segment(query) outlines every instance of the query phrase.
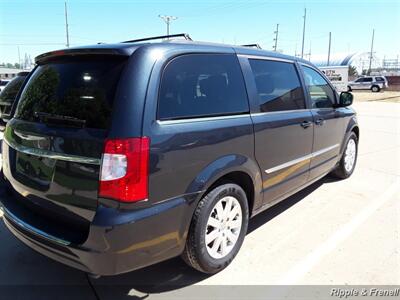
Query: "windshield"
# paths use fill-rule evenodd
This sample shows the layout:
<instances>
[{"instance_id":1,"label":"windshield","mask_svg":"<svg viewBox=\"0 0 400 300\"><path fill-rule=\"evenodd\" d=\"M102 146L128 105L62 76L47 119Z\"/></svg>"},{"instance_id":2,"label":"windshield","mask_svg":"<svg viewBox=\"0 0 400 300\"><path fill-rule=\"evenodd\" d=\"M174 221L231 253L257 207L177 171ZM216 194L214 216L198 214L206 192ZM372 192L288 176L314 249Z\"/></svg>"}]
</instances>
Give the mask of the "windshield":
<instances>
[{"instance_id":1,"label":"windshield","mask_svg":"<svg viewBox=\"0 0 400 300\"><path fill-rule=\"evenodd\" d=\"M115 90L126 59L98 57L89 59L87 57L73 60L62 59L38 66L21 95L16 114L17 118L28 121L45 123L51 125L75 126L100 129L107 129L109 124Z\"/></svg>"}]
</instances>

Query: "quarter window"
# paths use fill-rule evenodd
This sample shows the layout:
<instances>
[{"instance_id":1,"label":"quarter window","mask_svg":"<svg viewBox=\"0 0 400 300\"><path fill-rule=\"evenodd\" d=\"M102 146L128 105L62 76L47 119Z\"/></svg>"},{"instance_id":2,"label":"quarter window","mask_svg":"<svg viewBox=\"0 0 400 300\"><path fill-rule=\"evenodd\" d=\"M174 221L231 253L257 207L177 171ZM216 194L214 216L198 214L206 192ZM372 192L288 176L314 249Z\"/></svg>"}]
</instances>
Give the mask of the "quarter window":
<instances>
[{"instance_id":1,"label":"quarter window","mask_svg":"<svg viewBox=\"0 0 400 300\"><path fill-rule=\"evenodd\" d=\"M334 90L330 87L328 83L319 73L312 69L308 67L302 67L304 75L305 82L308 88L308 92L310 96L312 104L312 108L332 108L334 103L335 103L335 99Z\"/></svg>"},{"instance_id":2,"label":"quarter window","mask_svg":"<svg viewBox=\"0 0 400 300\"><path fill-rule=\"evenodd\" d=\"M228 54L191 54L178 57L171 61L166 67L163 74L161 82L158 107L158 118L162 120L224 115L245 113L249 111L247 96L240 67L236 56Z\"/></svg>"},{"instance_id":3,"label":"quarter window","mask_svg":"<svg viewBox=\"0 0 400 300\"><path fill-rule=\"evenodd\" d=\"M295 68L294 64L290 63L257 59L251 59L249 60L253 74L258 94L260 109L262 112L283 111L301 109L305 109L305 102L304 95L297 72Z\"/></svg>"}]
</instances>

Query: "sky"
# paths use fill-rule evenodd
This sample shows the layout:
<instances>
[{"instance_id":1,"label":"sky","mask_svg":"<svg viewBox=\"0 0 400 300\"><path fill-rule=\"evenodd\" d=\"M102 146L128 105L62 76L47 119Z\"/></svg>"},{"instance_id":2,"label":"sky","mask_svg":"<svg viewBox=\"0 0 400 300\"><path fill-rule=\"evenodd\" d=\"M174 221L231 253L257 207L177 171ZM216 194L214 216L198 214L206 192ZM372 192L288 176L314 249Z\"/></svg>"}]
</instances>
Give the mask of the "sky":
<instances>
[{"instance_id":1,"label":"sky","mask_svg":"<svg viewBox=\"0 0 400 300\"><path fill-rule=\"evenodd\" d=\"M213 1L209 0L197 1L161 1L149 0L145 1L125 0L67 0L70 42L71 46L94 44L98 42L116 42L150 36L166 34L166 25L157 15L174 15L179 18L171 23L171 33L189 33L194 40L234 44L259 43L263 49L271 50L274 44L276 24L279 24L277 49L285 54L294 55L301 52L304 8L307 9L305 44L304 53L308 54L311 48L311 61L315 56L327 55L329 31L332 35L331 53L369 52L371 45L372 30L375 29L374 53L382 58L396 58L400 53L400 1L390 0L309 1L283 0ZM15 63L27 53L33 58L41 53L57 49L65 48L66 41L64 7L64 0L0 0L0 63L5 62Z\"/></svg>"}]
</instances>

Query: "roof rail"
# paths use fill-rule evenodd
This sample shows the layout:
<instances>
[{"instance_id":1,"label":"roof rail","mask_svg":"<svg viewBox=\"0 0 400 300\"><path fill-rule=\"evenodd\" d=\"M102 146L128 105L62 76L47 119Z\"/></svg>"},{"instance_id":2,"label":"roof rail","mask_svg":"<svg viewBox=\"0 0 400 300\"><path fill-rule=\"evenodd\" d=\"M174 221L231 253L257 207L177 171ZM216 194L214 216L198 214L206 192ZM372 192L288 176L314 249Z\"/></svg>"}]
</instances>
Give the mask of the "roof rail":
<instances>
[{"instance_id":1,"label":"roof rail","mask_svg":"<svg viewBox=\"0 0 400 300\"><path fill-rule=\"evenodd\" d=\"M151 37L138 39L125 41L121 42L123 43L132 43L145 41L161 39L168 39L178 37L182 37L186 39L187 40L192 41L192 40L189 35L190 34L184 33L179 34L167 35Z\"/></svg>"},{"instance_id":2,"label":"roof rail","mask_svg":"<svg viewBox=\"0 0 400 300\"><path fill-rule=\"evenodd\" d=\"M251 47L259 49L262 49L260 45L258 44L245 44L240 46L247 47Z\"/></svg>"}]
</instances>

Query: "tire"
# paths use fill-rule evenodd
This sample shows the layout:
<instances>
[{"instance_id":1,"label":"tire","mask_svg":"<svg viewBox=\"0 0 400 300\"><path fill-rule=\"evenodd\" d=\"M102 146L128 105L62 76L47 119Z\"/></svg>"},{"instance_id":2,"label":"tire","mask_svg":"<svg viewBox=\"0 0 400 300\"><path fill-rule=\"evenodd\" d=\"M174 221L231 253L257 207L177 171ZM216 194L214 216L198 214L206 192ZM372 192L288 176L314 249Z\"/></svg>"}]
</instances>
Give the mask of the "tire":
<instances>
[{"instance_id":1,"label":"tire","mask_svg":"<svg viewBox=\"0 0 400 300\"><path fill-rule=\"evenodd\" d=\"M380 91L380 87L375 85L371 87L371 91L374 92L379 92Z\"/></svg>"},{"instance_id":2,"label":"tire","mask_svg":"<svg viewBox=\"0 0 400 300\"><path fill-rule=\"evenodd\" d=\"M346 142L346 146L344 150L341 158L338 164L331 174L336 177L341 179L345 179L351 176L354 171L356 165L358 153L358 140L356 135L353 131L348 138ZM350 166L350 160L352 160L351 168ZM354 147L354 152L350 148ZM351 154L352 152L354 155L353 157Z\"/></svg>"},{"instance_id":3,"label":"tire","mask_svg":"<svg viewBox=\"0 0 400 300\"><path fill-rule=\"evenodd\" d=\"M216 187L203 197L198 204L191 222L185 247L182 257L187 264L197 270L204 273L213 274L219 272L230 264L239 251L247 232L249 213L248 204L246 194L240 186L232 183L227 183ZM230 203L232 220L228 220L215 223L215 220L224 220L224 218L219 218L222 212L226 212L228 203ZM206 236L210 239L209 244L206 243ZM217 209L217 207L221 208L220 204L222 205L223 211ZM212 239L213 235L217 237Z\"/></svg>"},{"instance_id":4,"label":"tire","mask_svg":"<svg viewBox=\"0 0 400 300\"><path fill-rule=\"evenodd\" d=\"M351 92L352 90L353 89L349 86L347 86L347 92Z\"/></svg>"}]
</instances>

